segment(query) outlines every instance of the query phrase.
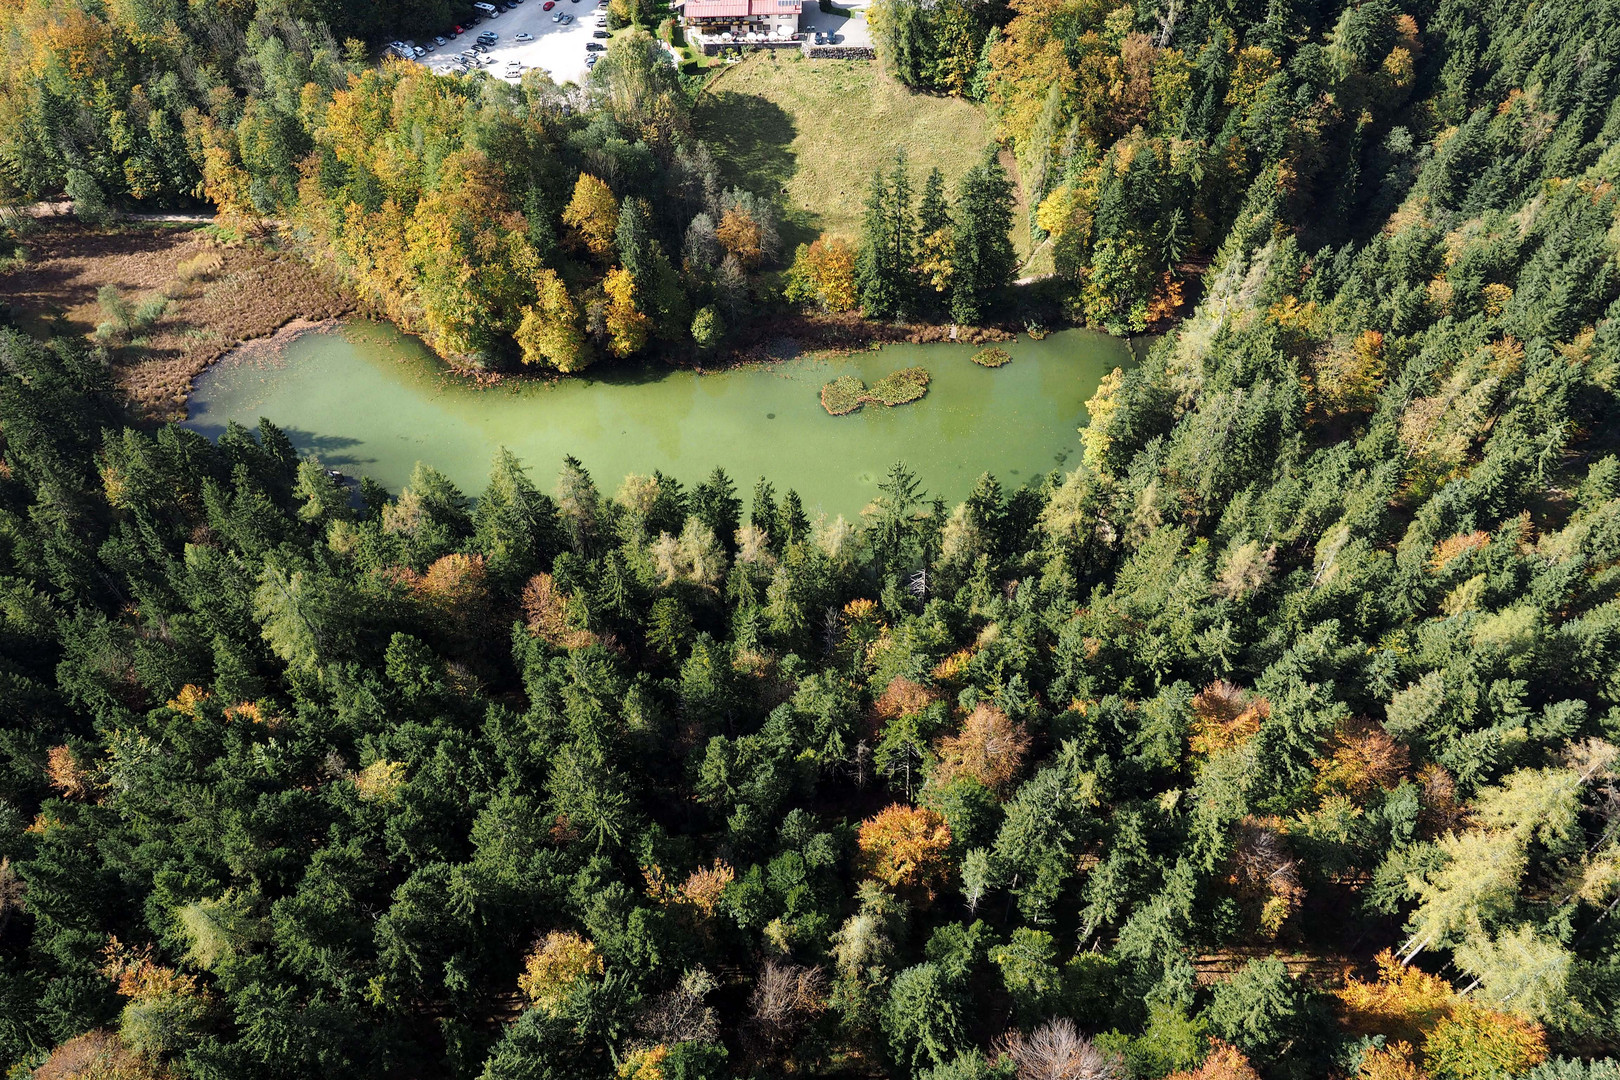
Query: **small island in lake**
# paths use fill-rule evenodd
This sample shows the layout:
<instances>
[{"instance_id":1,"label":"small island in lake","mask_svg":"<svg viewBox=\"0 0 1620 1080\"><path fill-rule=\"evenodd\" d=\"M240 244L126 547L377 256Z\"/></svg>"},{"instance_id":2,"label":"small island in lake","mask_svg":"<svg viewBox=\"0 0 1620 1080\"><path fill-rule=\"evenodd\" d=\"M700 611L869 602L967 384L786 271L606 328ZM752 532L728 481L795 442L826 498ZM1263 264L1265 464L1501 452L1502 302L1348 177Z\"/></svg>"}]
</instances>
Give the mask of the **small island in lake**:
<instances>
[{"instance_id":1,"label":"small island in lake","mask_svg":"<svg viewBox=\"0 0 1620 1080\"><path fill-rule=\"evenodd\" d=\"M858 377L850 375L841 376L825 384L820 392L822 405L830 415L839 416L855 412L867 403L895 406L915 401L925 395L932 374L924 367L914 366L897 370L877 381L869 389Z\"/></svg>"}]
</instances>

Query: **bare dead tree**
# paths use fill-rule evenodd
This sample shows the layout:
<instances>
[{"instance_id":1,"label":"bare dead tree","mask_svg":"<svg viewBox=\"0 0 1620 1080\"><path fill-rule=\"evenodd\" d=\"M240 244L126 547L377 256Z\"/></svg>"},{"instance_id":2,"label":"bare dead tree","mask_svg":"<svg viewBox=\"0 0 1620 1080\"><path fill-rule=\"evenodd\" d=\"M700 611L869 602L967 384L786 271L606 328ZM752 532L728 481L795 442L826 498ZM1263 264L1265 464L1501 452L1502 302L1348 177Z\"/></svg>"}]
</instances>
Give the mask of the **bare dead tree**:
<instances>
[{"instance_id":1,"label":"bare dead tree","mask_svg":"<svg viewBox=\"0 0 1620 1080\"><path fill-rule=\"evenodd\" d=\"M827 980L822 968L766 961L750 998L751 1016L748 1033L752 1040L766 1047L779 1047L792 1041L808 1022L826 1008Z\"/></svg>"},{"instance_id":2,"label":"bare dead tree","mask_svg":"<svg viewBox=\"0 0 1620 1080\"><path fill-rule=\"evenodd\" d=\"M636 1034L648 1043L670 1045L681 1042L708 1042L718 1037L719 1026L715 1011L706 1004L706 997L719 985L714 977L700 966L687 972L677 987L656 997L636 1022Z\"/></svg>"},{"instance_id":3,"label":"bare dead tree","mask_svg":"<svg viewBox=\"0 0 1620 1080\"><path fill-rule=\"evenodd\" d=\"M1014 1062L1018 1080L1123 1080L1125 1073L1123 1062L1118 1056L1101 1050L1080 1034L1072 1021L1062 1018L1048 1021L1027 1035L1014 1030L1002 1039L1002 1052Z\"/></svg>"}]
</instances>

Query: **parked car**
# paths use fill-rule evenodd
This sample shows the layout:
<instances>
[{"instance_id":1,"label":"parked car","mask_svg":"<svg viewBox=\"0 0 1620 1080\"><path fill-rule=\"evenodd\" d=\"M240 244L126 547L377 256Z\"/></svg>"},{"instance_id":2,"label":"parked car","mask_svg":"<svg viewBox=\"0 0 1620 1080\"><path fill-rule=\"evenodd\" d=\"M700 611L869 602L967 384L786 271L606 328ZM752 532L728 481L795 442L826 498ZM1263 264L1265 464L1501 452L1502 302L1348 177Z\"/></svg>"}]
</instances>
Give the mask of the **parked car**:
<instances>
[{"instance_id":1,"label":"parked car","mask_svg":"<svg viewBox=\"0 0 1620 1080\"><path fill-rule=\"evenodd\" d=\"M592 37L600 39L606 39L611 37L610 31L599 29L594 31Z\"/></svg>"},{"instance_id":2,"label":"parked car","mask_svg":"<svg viewBox=\"0 0 1620 1080\"><path fill-rule=\"evenodd\" d=\"M542 10L548 11L555 7L556 0L545 0L542 6Z\"/></svg>"},{"instance_id":3,"label":"parked car","mask_svg":"<svg viewBox=\"0 0 1620 1080\"><path fill-rule=\"evenodd\" d=\"M588 68L594 67L600 58L601 57L593 53L593 54L587 56L586 61L585 61Z\"/></svg>"},{"instance_id":4,"label":"parked car","mask_svg":"<svg viewBox=\"0 0 1620 1080\"><path fill-rule=\"evenodd\" d=\"M564 15L561 21L565 25L569 25L576 21L574 16L570 15Z\"/></svg>"},{"instance_id":5,"label":"parked car","mask_svg":"<svg viewBox=\"0 0 1620 1080\"><path fill-rule=\"evenodd\" d=\"M589 51L601 52L606 50L606 46L597 41L590 41L592 42L587 42L585 48Z\"/></svg>"},{"instance_id":6,"label":"parked car","mask_svg":"<svg viewBox=\"0 0 1620 1080\"><path fill-rule=\"evenodd\" d=\"M534 40L533 35L526 32L520 33L515 36L515 40L519 42L528 42Z\"/></svg>"},{"instance_id":7,"label":"parked car","mask_svg":"<svg viewBox=\"0 0 1620 1080\"><path fill-rule=\"evenodd\" d=\"M473 46L474 51L478 53L486 53L489 51L489 47L480 43Z\"/></svg>"}]
</instances>

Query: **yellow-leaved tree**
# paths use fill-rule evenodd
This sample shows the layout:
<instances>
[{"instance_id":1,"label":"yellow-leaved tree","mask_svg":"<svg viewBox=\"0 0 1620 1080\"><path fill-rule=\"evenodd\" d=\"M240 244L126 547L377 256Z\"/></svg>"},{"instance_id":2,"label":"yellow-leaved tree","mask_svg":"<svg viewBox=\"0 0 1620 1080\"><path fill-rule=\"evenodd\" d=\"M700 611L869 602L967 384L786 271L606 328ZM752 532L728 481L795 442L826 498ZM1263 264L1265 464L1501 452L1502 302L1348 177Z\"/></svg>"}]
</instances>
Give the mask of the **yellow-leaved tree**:
<instances>
[{"instance_id":1,"label":"yellow-leaved tree","mask_svg":"<svg viewBox=\"0 0 1620 1080\"><path fill-rule=\"evenodd\" d=\"M855 273L855 251L848 242L838 237L822 236L809 245L799 245L794 263L789 271L785 295L788 300L799 303L817 303L827 311L837 313L853 310L858 302Z\"/></svg>"},{"instance_id":2,"label":"yellow-leaved tree","mask_svg":"<svg viewBox=\"0 0 1620 1080\"><path fill-rule=\"evenodd\" d=\"M525 364L546 364L566 373L576 372L590 365L594 358L582 327L579 309L569 295L566 285L555 271L548 268L541 271L534 281L537 297L535 303L525 308L515 336Z\"/></svg>"},{"instance_id":3,"label":"yellow-leaved tree","mask_svg":"<svg viewBox=\"0 0 1620 1080\"><path fill-rule=\"evenodd\" d=\"M616 357L627 357L645 346L651 331L652 320L637 308L634 279L627 269L615 268L609 272L603 282L607 303L604 314L609 349Z\"/></svg>"},{"instance_id":4,"label":"yellow-leaved tree","mask_svg":"<svg viewBox=\"0 0 1620 1080\"><path fill-rule=\"evenodd\" d=\"M950 864L946 856L951 843L951 832L943 816L931 809L896 803L862 823L858 831L859 864L865 873L891 889L902 892L915 892L930 901L949 875Z\"/></svg>"},{"instance_id":5,"label":"yellow-leaved tree","mask_svg":"<svg viewBox=\"0 0 1620 1080\"><path fill-rule=\"evenodd\" d=\"M607 184L593 175L583 172L579 175L571 200L562 215L562 221L576 232L580 240L591 253L599 257L607 255L613 248L618 224L618 204Z\"/></svg>"},{"instance_id":6,"label":"yellow-leaved tree","mask_svg":"<svg viewBox=\"0 0 1620 1080\"><path fill-rule=\"evenodd\" d=\"M554 1012L584 981L601 975L605 969L602 958L594 943L576 933L568 931L552 931L535 945L526 958L524 971L519 977L519 988L535 1006L548 1012Z\"/></svg>"}]
</instances>

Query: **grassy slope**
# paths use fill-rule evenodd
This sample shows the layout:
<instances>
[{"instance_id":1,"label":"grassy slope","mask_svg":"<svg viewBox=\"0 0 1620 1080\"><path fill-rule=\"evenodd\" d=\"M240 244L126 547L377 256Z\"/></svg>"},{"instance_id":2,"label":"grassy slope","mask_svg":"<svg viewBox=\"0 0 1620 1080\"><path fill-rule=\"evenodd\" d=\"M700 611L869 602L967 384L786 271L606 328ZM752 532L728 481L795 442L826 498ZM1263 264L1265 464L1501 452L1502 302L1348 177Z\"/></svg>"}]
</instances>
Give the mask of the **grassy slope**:
<instances>
[{"instance_id":1,"label":"grassy slope","mask_svg":"<svg viewBox=\"0 0 1620 1080\"><path fill-rule=\"evenodd\" d=\"M856 239L868 181L874 169L890 160L897 146L906 149L918 194L928 169L939 166L953 191L956 180L981 157L991 138L992 126L980 107L963 100L914 94L869 61L803 60L798 53L761 52L719 74L703 92L696 109L696 130L714 148L730 181L760 192L782 191L790 216L782 235L787 250L823 231ZM1015 226L1015 244L1025 253L1024 229Z\"/></svg>"}]
</instances>

